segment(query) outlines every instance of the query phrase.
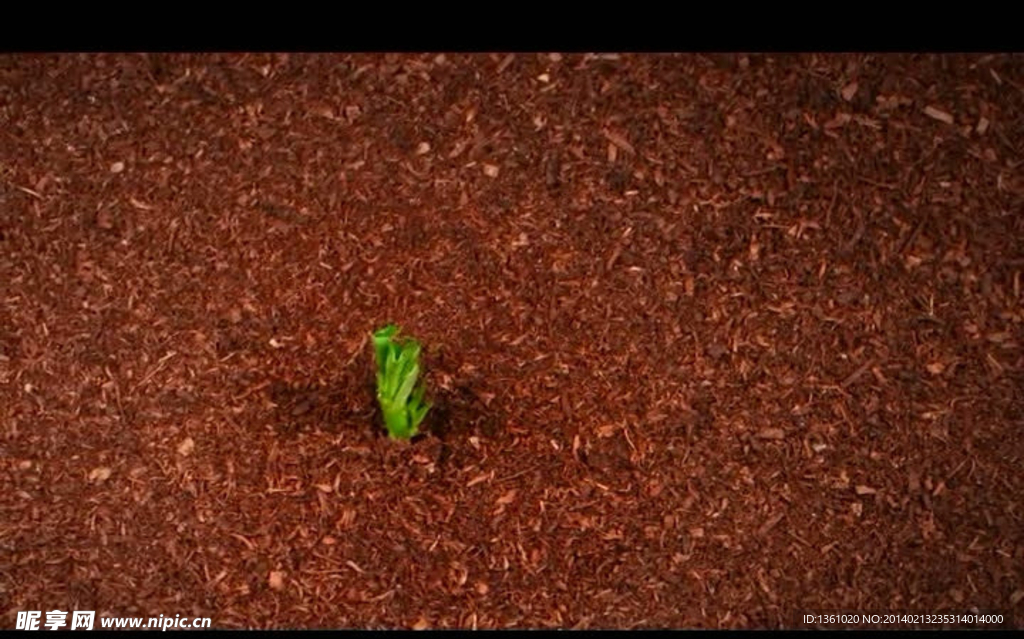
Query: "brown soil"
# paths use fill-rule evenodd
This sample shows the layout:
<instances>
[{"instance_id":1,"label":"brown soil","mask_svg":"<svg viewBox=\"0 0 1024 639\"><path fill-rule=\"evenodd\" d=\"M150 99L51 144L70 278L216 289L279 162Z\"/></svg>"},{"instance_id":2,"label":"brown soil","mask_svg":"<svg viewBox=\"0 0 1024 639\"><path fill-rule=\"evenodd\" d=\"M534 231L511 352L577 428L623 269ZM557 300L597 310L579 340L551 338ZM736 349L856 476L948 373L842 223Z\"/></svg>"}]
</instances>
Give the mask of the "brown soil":
<instances>
[{"instance_id":1,"label":"brown soil","mask_svg":"<svg viewBox=\"0 0 1024 639\"><path fill-rule=\"evenodd\" d=\"M289 55L6 55L0 59L0 620L13 627L17 610L94 610L103 615L209 615L218 627L789 627L801 610L1002 612L1024 625L1024 331L1021 290L1024 267L1024 65L1013 55ZM422 438L405 445L383 437L375 414L368 332L391 320L424 342L428 387L437 404Z\"/></svg>"}]
</instances>

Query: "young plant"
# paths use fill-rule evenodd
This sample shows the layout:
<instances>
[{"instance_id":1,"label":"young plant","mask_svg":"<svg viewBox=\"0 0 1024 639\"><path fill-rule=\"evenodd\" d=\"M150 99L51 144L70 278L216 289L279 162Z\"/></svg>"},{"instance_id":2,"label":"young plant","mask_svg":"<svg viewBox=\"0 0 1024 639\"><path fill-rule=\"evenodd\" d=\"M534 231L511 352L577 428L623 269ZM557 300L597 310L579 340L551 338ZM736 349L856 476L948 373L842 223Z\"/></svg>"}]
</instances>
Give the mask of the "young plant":
<instances>
[{"instance_id":1,"label":"young plant","mask_svg":"<svg viewBox=\"0 0 1024 639\"><path fill-rule=\"evenodd\" d=\"M393 439L409 439L419 433L418 427L431 407L430 402L424 402L424 385L417 383L420 371L419 358L421 347L417 341L408 338L398 342L395 338L400 330L396 325L390 324L374 332L372 336L377 366L377 397L389 435Z\"/></svg>"}]
</instances>

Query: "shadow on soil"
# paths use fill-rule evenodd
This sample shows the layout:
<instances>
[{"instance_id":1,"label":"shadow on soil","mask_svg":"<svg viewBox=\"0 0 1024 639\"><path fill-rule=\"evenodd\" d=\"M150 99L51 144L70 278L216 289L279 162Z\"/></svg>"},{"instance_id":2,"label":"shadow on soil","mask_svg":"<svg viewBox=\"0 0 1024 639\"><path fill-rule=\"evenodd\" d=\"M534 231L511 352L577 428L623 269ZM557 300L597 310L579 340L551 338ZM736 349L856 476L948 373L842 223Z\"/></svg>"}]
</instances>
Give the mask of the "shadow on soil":
<instances>
[{"instance_id":1,"label":"shadow on soil","mask_svg":"<svg viewBox=\"0 0 1024 639\"><path fill-rule=\"evenodd\" d=\"M275 406L272 422L281 436L293 436L300 432L317 429L333 433L341 432L347 426L353 427L368 438L383 438L387 436L376 394L375 383L372 379L359 384L353 375L329 384L310 383L291 384L279 380L269 384L268 397ZM486 438L496 437L503 431L505 421L500 412L487 408L468 384L461 384L449 390L438 389L430 396L432 407L420 427L420 434L411 440L414 445L428 436L437 437L446 447L474 435ZM361 389L357 394L352 389Z\"/></svg>"}]
</instances>

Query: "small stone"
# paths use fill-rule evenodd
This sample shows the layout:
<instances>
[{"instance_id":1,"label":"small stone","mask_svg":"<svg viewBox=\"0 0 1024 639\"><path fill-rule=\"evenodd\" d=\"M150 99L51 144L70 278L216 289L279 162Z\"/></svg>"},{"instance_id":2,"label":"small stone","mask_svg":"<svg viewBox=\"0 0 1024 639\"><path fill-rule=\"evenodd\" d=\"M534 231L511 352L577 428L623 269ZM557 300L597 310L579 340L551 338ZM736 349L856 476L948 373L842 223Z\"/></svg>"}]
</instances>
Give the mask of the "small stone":
<instances>
[{"instance_id":1,"label":"small stone","mask_svg":"<svg viewBox=\"0 0 1024 639\"><path fill-rule=\"evenodd\" d=\"M280 591L284 589L284 574L279 571L270 571L268 579L268 584L271 589L276 591Z\"/></svg>"},{"instance_id":2,"label":"small stone","mask_svg":"<svg viewBox=\"0 0 1024 639\"><path fill-rule=\"evenodd\" d=\"M100 228L106 230L112 229L114 225L110 212L104 209L97 212L96 217L96 225Z\"/></svg>"},{"instance_id":3,"label":"small stone","mask_svg":"<svg viewBox=\"0 0 1024 639\"><path fill-rule=\"evenodd\" d=\"M497 165L487 164L483 164L482 168L483 172L487 177L494 178L498 177L500 169Z\"/></svg>"},{"instance_id":4,"label":"small stone","mask_svg":"<svg viewBox=\"0 0 1024 639\"><path fill-rule=\"evenodd\" d=\"M177 449L178 454L186 457L190 455L194 449L195 445L194 440L190 437L186 437L180 444Z\"/></svg>"},{"instance_id":5,"label":"small stone","mask_svg":"<svg viewBox=\"0 0 1024 639\"><path fill-rule=\"evenodd\" d=\"M110 478L112 471L109 467L99 467L92 470L89 474L88 478L92 481L98 484L103 482Z\"/></svg>"},{"instance_id":6,"label":"small stone","mask_svg":"<svg viewBox=\"0 0 1024 639\"><path fill-rule=\"evenodd\" d=\"M120 161L113 163L110 168L111 173L118 174L122 172L125 168L125 164Z\"/></svg>"}]
</instances>

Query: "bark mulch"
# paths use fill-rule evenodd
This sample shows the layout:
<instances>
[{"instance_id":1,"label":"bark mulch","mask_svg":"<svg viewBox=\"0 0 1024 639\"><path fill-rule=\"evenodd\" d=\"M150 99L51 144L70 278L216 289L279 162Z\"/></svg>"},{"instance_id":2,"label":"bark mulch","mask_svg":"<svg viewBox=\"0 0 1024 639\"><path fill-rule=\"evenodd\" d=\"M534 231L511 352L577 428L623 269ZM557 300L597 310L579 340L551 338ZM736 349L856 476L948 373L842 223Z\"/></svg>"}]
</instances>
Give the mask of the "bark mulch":
<instances>
[{"instance_id":1,"label":"bark mulch","mask_svg":"<svg viewBox=\"0 0 1024 639\"><path fill-rule=\"evenodd\" d=\"M796 627L799 611L1001 611L1017 628L1024 624L1024 313L1021 306L1024 263L1024 58L1018 55L530 55L4 55L0 67L0 620L12 628L18 610L95 610L99 615L209 615L217 627ZM422 438L404 445L383 437L374 408L369 332L392 320L423 342L429 392L437 404Z\"/></svg>"}]
</instances>

